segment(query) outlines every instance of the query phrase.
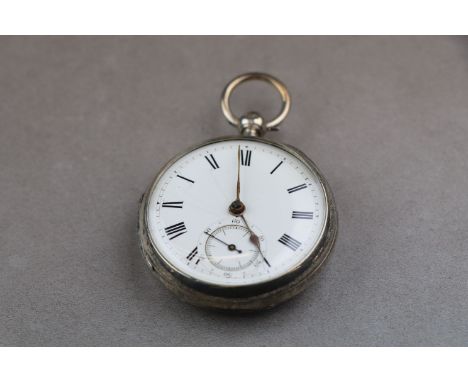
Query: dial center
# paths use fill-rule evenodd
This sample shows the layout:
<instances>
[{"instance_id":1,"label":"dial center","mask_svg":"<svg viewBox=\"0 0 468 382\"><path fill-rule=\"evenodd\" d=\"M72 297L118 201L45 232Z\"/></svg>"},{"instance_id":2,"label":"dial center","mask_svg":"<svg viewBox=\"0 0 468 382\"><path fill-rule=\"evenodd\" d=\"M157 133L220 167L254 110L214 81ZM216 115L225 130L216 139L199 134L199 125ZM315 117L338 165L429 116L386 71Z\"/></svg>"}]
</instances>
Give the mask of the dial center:
<instances>
[{"instance_id":1,"label":"dial center","mask_svg":"<svg viewBox=\"0 0 468 382\"><path fill-rule=\"evenodd\" d=\"M242 251L237 249L236 247L237 246L233 244L229 244L228 247L229 250L232 251L238 251L238 253L242 253Z\"/></svg>"},{"instance_id":2,"label":"dial center","mask_svg":"<svg viewBox=\"0 0 468 382\"><path fill-rule=\"evenodd\" d=\"M239 200L236 200L232 202L229 207L229 211L232 215L237 216L241 215L245 210L245 206L243 202Z\"/></svg>"}]
</instances>

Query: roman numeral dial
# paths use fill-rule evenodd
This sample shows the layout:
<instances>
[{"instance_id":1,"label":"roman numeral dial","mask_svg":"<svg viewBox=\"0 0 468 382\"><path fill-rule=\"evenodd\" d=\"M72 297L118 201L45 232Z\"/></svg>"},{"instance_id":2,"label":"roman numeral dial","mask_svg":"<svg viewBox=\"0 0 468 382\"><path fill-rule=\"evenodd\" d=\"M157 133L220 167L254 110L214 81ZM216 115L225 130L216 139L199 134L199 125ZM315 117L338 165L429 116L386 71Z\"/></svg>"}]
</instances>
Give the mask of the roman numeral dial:
<instances>
[{"instance_id":1,"label":"roman numeral dial","mask_svg":"<svg viewBox=\"0 0 468 382\"><path fill-rule=\"evenodd\" d=\"M293 238L287 234L283 234L279 240L278 238L278 241L287 247L294 251L296 251L300 246L301 244L302 243L297 240Z\"/></svg>"},{"instance_id":2,"label":"roman numeral dial","mask_svg":"<svg viewBox=\"0 0 468 382\"><path fill-rule=\"evenodd\" d=\"M162 203L162 207L171 208L179 208L179 209L183 208L183 201L179 201L177 202L164 202Z\"/></svg>"},{"instance_id":3,"label":"roman numeral dial","mask_svg":"<svg viewBox=\"0 0 468 382\"><path fill-rule=\"evenodd\" d=\"M187 260L192 261L198 253L198 249L196 246L186 257Z\"/></svg>"},{"instance_id":4,"label":"roman numeral dial","mask_svg":"<svg viewBox=\"0 0 468 382\"><path fill-rule=\"evenodd\" d=\"M175 224L165 228L165 231L170 240L172 240L186 233L187 231L184 221L179 223Z\"/></svg>"},{"instance_id":5,"label":"roman numeral dial","mask_svg":"<svg viewBox=\"0 0 468 382\"><path fill-rule=\"evenodd\" d=\"M283 163L283 161L281 161L271 170L270 174L273 174Z\"/></svg>"},{"instance_id":6,"label":"roman numeral dial","mask_svg":"<svg viewBox=\"0 0 468 382\"><path fill-rule=\"evenodd\" d=\"M288 193L290 193L290 194L304 189L307 188L306 184L300 184L300 185L287 189Z\"/></svg>"},{"instance_id":7,"label":"roman numeral dial","mask_svg":"<svg viewBox=\"0 0 468 382\"><path fill-rule=\"evenodd\" d=\"M219 169L219 166L213 154L208 155L210 156L205 156L205 158L207 161L211 166L214 170Z\"/></svg>"},{"instance_id":8,"label":"roman numeral dial","mask_svg":"<svg viewBox=\"0 0 468 382\"><path fill-rule=\"evenodd\" d=\"M171 270L198 282L222 287L247 286L270 282L297 268L307 257L312 255L323 237L328 217L326 185L306 159L302 160L299 153L289 151L286 146L253 138L227 139L221 138L212 140L173 159L158 175L145 200L149 203L140 222L147 221L147 230L156 253L169 265ZM243 210L231 208L232 203L238 199L246 206Z\"/></svg>"},{"instance_id":9,"label":"roman numeral dial","mask_svg":"<svg viewBox=\"0 0 468 382\"><path fill-rule=\"evenodd\" d=\"M292 214L292 218L297 219L313 219L313 212L294 211L293 211Z\"/></svg>"},{"instance_id":10,"label":"roman numeral dial","mask_svg":"<svg viewBox=\"0 0 468 382\"><path fill-rule=\"evenodd\" d=\"M251 150L241 150L240 152L241 156L240 161L241 159L241 165L244 166L250 166L251 162L252 152Z\"/></svg>"},{"instance_id":11,"label":"roman numeral dial","mask_svg":"<svg viewBox=\"0 0 468 382\"><path fill-rule=\"evenodd\" d=\"M190 183L195 183L195 181L183 176L178 174L177 177L182 179Z\"/></svg>"}]
</instances>

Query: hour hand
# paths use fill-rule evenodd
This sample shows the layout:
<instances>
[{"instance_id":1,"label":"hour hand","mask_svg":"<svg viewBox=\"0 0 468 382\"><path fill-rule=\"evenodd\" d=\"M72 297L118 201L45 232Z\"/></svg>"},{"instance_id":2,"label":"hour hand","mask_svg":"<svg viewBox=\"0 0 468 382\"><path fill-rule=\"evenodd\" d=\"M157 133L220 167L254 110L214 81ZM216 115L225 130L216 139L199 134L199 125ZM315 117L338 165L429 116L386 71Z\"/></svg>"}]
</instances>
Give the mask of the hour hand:
<instances>
[{"instance_id":1,"label":"hour hand","mask_svg":"<svg viewBox=\"0 0 468 382\"><path fill-rule=\"evenodd\" d=\"M270 263L268 261L261 250L260 242L259 238L253 231L248 224L244 216L245 215L240 215L240 216L249 232L250 232L250 236L249 240L256 246L260 254L264 261L268 266L269 267L271 267Z\"/></svg>"}]
</instances>

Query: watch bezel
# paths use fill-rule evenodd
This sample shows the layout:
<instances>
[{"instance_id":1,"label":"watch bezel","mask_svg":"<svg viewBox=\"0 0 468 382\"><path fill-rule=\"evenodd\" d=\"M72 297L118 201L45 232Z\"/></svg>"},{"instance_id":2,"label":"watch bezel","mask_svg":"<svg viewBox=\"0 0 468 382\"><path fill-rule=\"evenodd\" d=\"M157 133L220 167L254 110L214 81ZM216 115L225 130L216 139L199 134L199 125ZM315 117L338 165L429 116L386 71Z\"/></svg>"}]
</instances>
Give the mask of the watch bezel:
<instances>
[{"instance_id":1,"label":"watch bezel","mask_svg":"<svg viewBox=\"0 0 468 382\"><path fill-rule=\"evenodd\" d=\"M185 300L194 304L209 307L227 309L259 309L273 306L289 298L303 290L308 279L319 270L331 252L336 239L337 229L337 212L332 192L326 180L312 160L299 150L292 146L263 138L239 136L226 136L207 140L190 147L170 159L159 171L142 198L139 215L139 234L142 253L150 269L154 271L168 288ZM282 149L300 161L315 174L322 188L325 199L325 220L318 239L315 245L307 254L301 262L284 274L274 279L247 285L219 285L194 278L173 265L162 253L152 238L148 228L148 217L149 199L162 176L174 163L191 152L198 149L214 143L233 141L234 140L260 142Z\"/></svg>"}]
</instances>

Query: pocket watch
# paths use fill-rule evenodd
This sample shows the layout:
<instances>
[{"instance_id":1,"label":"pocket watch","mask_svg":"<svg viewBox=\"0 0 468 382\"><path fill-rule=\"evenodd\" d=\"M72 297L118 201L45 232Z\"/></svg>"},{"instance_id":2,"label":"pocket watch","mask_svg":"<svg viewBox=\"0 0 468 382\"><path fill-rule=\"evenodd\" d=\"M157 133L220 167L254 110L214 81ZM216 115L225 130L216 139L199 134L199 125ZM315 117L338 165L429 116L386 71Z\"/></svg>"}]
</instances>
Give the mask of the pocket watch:
<instances>
[{"instance_id":1,"label":"pocket watch","mask_svg":"<svg viewBox=\"0 0 468 382\"><path fill-rule=\"evenodd\" d=\"M293 297L303 290L312 277L321 267L331 252L337 236L337 213L332 193L329 186L315 164L303 153L294 147L263 138L267 132L278 130L278 125L284 120L290 109L290 95L284 84L272 76L264 73L247 73L234 78L224 89L221 100L222 110L229 123L238 128L240 135L212 139L191 147L173 158L162 168L141 199L138 228L141 252L151 271L159 277L163 284L183 300L199 306L219 309L249 311L270 308ZM282 110L273 120L267 122L256 112L249 112L240 118L234 115L230 106L230 96L237 86L250 80L260 80L272 85L281 94Z\"/></svg>"}]
</instances>

